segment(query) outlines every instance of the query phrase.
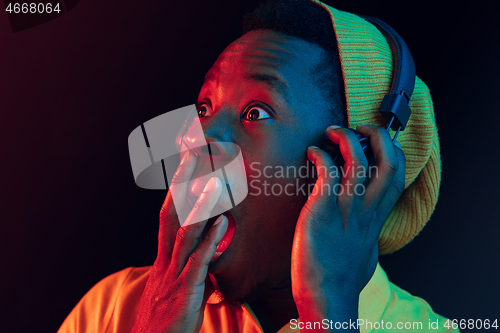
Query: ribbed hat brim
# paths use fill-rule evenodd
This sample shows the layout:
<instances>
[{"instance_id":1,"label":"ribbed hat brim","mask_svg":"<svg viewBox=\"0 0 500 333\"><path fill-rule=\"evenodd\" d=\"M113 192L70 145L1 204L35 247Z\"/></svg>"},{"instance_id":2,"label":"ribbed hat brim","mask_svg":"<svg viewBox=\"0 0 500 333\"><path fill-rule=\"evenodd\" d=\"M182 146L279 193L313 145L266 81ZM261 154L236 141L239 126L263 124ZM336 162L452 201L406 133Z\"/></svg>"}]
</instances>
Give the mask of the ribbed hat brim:
<instances>
[{"instance_id":1,"label":"ribbed hat brim","mask_svg":"<svg viewBox=\"0 0 500 333\"><path fill-rule=\"evenodd\" d=\"M441 177L441 167L439 142L432 100L427 86L417 76L411 103L412 114L405 130L399 134L398 138L406 157L405 189L399 200L384 224L379 240L379 254L393 253L408 243L420 232L431 216L437 202ZM318 1L312 0L329 11L337 41L344 81L348 121L348 126L355 129L358 123L369 123L384 127L385 121L378 111L383 98L390 90L393 73L393 62L392 55L388 42L375 26L358 16L347 12L340 11Z\"/></svg>"}]
</instances>

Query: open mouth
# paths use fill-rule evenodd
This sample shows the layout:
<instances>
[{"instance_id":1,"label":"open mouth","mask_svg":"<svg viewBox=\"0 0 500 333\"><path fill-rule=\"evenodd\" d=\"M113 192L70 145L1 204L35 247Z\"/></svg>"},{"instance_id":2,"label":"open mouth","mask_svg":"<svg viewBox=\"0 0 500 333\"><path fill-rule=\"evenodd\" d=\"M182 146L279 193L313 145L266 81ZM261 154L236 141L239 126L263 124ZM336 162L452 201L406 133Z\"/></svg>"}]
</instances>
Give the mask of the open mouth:
<instances>
[{"instance_id":1,"label":"open mouth","mask_svg":"<svg viewBox=\"0 0 500 333\"><path fill-rule=\"evenodd\" d=\"M228 220L228 226L225 234L221 240L218 245L215 253L211 261L212 263L218 259L227 249L233 238L235 230L235 223L234 219L229 211L227 211L222 214L225 215ZM203 238L211 227L212 227L216 220L220 215L215 215L217 216L212 217L208 220L206 225L202 233L201 238ZM213 209L215 210L217 208L217 207Z\"/></svg>"}]
</instances>

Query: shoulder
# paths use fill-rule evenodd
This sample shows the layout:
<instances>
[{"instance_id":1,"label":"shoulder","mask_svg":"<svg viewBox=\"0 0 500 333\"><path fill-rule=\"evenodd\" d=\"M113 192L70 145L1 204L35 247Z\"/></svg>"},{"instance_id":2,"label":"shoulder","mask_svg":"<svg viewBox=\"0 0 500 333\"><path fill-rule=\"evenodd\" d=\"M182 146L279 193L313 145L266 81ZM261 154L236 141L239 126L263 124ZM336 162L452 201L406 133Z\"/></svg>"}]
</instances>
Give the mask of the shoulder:
<instances>
[{"instance_id":1,"label":"shoulder","mask_svg":"<svg viewBox=\"0 0 500 333\"><path fill-rule=\"evenodd\" d=\"M60 333L107 332L129 332L135 319L139 302L150 273L151 266L146 267L130 267L110 275L100 281L88 291L71 312L63 323L58 332Z\"/></svg>"},{"instance_id":2,"label":"shoulder","mask_svg":"<svg viewBox=\"0 0 500 333\"><path fill-rule=\"evenodd\" d=\"M459 329L451 329L451 321L444 317L435 313L430 305L423 299L413 295L390 282L390 287L391 293L389 301L382 317L383 321L392 323L393 329L399 324L406 332L415 332L430 331L438 333L443 332L459 332Z\"/></svg>"}]
</instances>

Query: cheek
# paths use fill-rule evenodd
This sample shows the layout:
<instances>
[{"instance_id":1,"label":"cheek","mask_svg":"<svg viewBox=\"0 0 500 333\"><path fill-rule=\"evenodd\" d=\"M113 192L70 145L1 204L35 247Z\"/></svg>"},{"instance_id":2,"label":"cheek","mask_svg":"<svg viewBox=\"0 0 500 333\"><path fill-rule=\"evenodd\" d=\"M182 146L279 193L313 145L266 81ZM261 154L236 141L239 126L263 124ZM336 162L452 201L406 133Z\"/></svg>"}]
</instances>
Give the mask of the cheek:
<instances>
[{"instance_id":1,"label":"cheek","mask_svg":"<svg viewBox=\"0 0 500 333\"><path fill-rule=\"evenodd\" d=\"M307 199L309 179L309 174L307 166L302 166L299 162L297 165L263 164L255 162L250 166L250 171L247 173L248 177L248 195L245 199L244 203L250 215L255 218L252 227L260 235L258 240L265 239L264 245L271 244L273 247L278 245L283 248L289 248L291 245L296 222L301 210Z\"/></svg>"},{"instance_id":2,"label":"cheek","mask_svg":"<svg viewBox=\"0 0 500 333\"><path fill-rule=\"evenodd\" d=\"M281 135L277 133L277 135L268 135L265 140L260 140L257 138L252 138L252 141L245 143L245 148L243 146L245 162L249 167L252 163L262 170L266 167L276 168L277 166L288 167L298 167L305 164L307 158L306 151L308 145L300 136L286 135Z\"/></svg>"},{"instance_id":3,"label":"cheek","mask_svg":"<svg viewBox=\"0 0 500 333\"><path fill-rule=\"evenodd\" d=\"M251 152L245 155L245 164L249 196L253 197L253 201L258 202L264 206L268 206L286 210L293 206L293 211L299 211L307 198L309 179L311 172L309 164L307 161L306 149L307 145L304 144L300 145L286 144L286 141L277 139L264 146L254 146Z\"/></svg>"}]
</instances>

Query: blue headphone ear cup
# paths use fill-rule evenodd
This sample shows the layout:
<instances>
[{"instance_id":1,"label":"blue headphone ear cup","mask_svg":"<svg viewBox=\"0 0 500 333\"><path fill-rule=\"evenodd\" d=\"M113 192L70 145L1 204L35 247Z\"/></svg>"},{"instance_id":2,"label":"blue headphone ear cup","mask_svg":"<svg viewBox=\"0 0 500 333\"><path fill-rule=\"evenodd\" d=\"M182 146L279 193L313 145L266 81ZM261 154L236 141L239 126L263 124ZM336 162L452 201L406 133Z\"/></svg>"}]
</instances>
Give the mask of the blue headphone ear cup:
<instances>
[{"instance_id":1,"label":"blue headphone ear cup","mask_svg":"<svg viewBox=\"0 0 500 333\"><path fill-rule=\"evenodd\" d=\"M348 129L354 132L356 136L359 141L363 151L367 159L369 166L374 166L375 160L370 144L369 139L353 129ZM335 165L340 168L346 163L343 158L338 145L324 145L322 148L329 153Z\"/></svg>"},{"instance_id":2,"label":"blue headphone ear cup","mask_svg":"<svg viewBox=\"0 0 500 333\"><path fill-rule=\"evenodd\" d=\"M351 129L353 131L354 131L359 141L367 160L369 166L373 166L375 164L375 160L372 149L371 148L369 138L363 136L363 135L356 131Z\"/></svg>"}]
</instances>

